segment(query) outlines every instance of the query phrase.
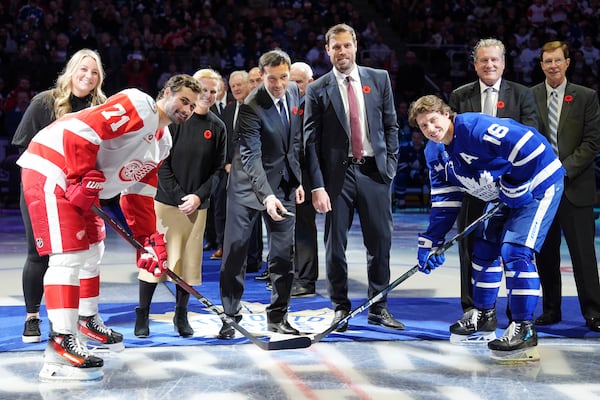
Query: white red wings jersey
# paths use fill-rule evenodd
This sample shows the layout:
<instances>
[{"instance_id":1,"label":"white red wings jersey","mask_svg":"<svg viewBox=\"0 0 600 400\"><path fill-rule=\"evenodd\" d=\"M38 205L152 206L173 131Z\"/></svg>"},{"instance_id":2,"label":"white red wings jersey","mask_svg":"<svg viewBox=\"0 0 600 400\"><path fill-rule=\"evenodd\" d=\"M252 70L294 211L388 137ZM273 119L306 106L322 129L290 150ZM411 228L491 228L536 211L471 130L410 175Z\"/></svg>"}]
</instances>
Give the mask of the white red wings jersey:
<instances>
[{"instance_id":1,"label":"white red wings jersey","mask_svg":"<svg viewBox=\"0 0 600 400\"><path fill-rule=\"evenodd\" d=\"M94 169L102 171L107 179L99 197L106 199L114 197L120 193L129 194L138 194L153 197L156 190L156 170L161 161L167 157L173 142L167 129L157 132L159 119L156 103L150 96L136 89L126 89L112 96L103 104L64 116L36 134L25 153L16 161L21 167L36 170L64 189L71 183L79 182L88 171Z\"/></svg>"}]
</instances>

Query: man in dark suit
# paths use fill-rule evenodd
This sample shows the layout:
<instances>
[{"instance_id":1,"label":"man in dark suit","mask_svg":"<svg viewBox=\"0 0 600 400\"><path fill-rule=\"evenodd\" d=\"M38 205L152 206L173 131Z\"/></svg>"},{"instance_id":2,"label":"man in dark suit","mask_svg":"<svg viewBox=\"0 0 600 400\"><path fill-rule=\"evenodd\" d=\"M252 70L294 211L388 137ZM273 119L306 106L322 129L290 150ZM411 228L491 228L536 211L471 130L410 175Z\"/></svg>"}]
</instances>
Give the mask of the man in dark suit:
<instances>
[{"instance_id":1,"label":"man in dark suit","mask_svg":"<svg viewBox=\"0 0 600 400\"><path fill-rule=\"evenodd\" d=\"M532 88L538 111L540 132L546 136L558 155L566 171L564 191L558 211L542 248L536 259L543 293L543 313L534 321L538 325L548 325L561 321L561 282L560 261L561 229L565 237L571 258L581 311L590 330L600 331L600 287L596 254L594 245L595 233L595 221L593 207L596 201L596 191L594 165L595 156L600 150L600 110L597 93L593 90L567 81L566 74L570 62L568 44L557 41L545 43L541 50L541 67L546 77L545 81Z\"/></svg>"},{"instance_id":2,"label":"man in dark suit","mask_svg":"<svg viewBox=\"0 0 600 400\"><path fill-rule=\"evenodd\" d=\"M473 51L473 65L479 80L464 85L454 90L450 96L449 105L456 113L475 112L482 112L501 118L510 118L525 125L537 128L537 119L535 103L530 89L520 84L506 80L502 78L505 67L505 46L501 41L491 38L479 40ZM461 278L461 303L464 313L473 308L472 287L472 268L478 268L473 262L471 257L473 250L473 240L471 236L467 236L458 243ZM475 197L465 193L460 212L457 219L457 229L461 231L484 213L485 202ZM488 99L489 110L484 109Z\"/></svg>"},{"instance_id":3,"label":"man in dark suit","mask_svg":"<svg viewBox=\"0 0 600 400\"><path fill-rule=\"evenodd\" d=\"M235 146L227 191L227 211L222 264L220 274L220 286L221 298L225 313L233 318L241 319L241 308L240 303L244 288L247 248L253 224L262 212L268 231L269 244L268 267L272 288L271 301L267 309L267 327L269 331L285 334L296 334L300 333L286 319L293 279L294 235L295 217L284 217L286 212L295 213L296 204L304 201L299 160L302 121L298 114L299 104L299 92L296 84L289 82L291 60L284 51L277 49L264 53L259 60L260 67L264 83L250 93L239 111L236 135L238 142ZM217 337L224 339L232 339L236 331L225 321Z\"/></svg>"},{"instance_id":4,"label":"man in dark suit","mask_svg":"<svg viewBox=\"0 0 600 400\"><path fill-rule=\"evenodd\" d=\"M225 164L219 184L213 197L211 206L214 211L214 225L217 249L211 256L211 259L221 259L223 252L224 231L226 216L226 188L232 160L234 144L234 128L239 112L239 108L251 90L248 81L248 72L241 70L231 72L229 79L229 85L234 101L228 102L220 117L225 123L227 135L227 147ZM252 269L252 265L247 265L247 272L258 272L256 268Z\"/></svg>"},{"instance_id":5,"label":"man in dark suit","mask_svg":"<svg viewBox=\"0 0 600 400\"><path fill-rule=\"evenodd\" d=\"M292 289L291 297L299 297L314 296L316 293L316 282L318 278L318 254L316 216L315 210L312 204L312 198L308 190L305 195L305 201L297 205L295 235L295 280ZM292 64L290 71L290 79L298 85L301 97L299 113L303 116L304 108L304 101L307 85L314 81L312 68L307 64L303 62L296 62ZM300 163L302 171L303 182L307 182L309 179L304 155L304 151L301 151ZM304 149L304 134L302 140L303 145L302 149Z\"/></svg>"},{"instance_id":6,"label":"man in dark suit","mask_svg":"<svg viewBox=\"0 0 600 400\"><path fill-rule=\"evenodd\" d=\"M339 322L349 314L351 303L348 297L348 267L345 254L349 229L356 209L360 219L364 242L367 250L368 296L372 297L388 286L390 278L390 254L393 226L390 195L391 183L396 171L398 147L398 125L389 75L386 71L356 66L357 41L354 29L346 24L339 24L330 28L326 35L326 49L334 68L306 87L304 132L307 139L306 154L312 191L312 203L317 213L326 213L325 224L326 270L329 294L335 310L333 323ZM368 315L368 322L396 329L404 329L404 325L392 317L387 308L386 296L371 306ZM338 326L337 331L346 331L348 323Z\"/></svg>"}]
</instances>

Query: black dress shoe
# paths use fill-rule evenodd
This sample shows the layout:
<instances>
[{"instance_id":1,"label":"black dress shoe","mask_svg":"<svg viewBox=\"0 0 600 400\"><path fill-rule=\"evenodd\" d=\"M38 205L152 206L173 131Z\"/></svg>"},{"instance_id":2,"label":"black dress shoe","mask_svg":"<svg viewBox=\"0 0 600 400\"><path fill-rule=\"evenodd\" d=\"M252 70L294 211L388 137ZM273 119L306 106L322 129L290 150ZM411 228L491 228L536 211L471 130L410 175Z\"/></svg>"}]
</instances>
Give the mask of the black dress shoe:
<instances>
[{"instance_id":1,"label":"black dress shoe","mask_svg":"<svg viewBox=\"0 0 600 400\"><path fill-rule=\"evenodd\" d=\"M288 319L283 319L282 321L278 322L269 322L267 323L267 327L268 331L283 334L299 335L300 334L298 330L291 326L287 320Z\"/></svg>"},{"instance_id":2,"label":"black dress shoe","mask_svg":"<svg viewBox=\"0 0 600 400\"><path fill-rule=\"evenodd\" d=\"M256 280L268 280L269 278L269 272L267 267L263 272L263 273L259 275L254 278Z\"/></svg>"},{"instance_id":3,"label":"black dress shoe","mask_svg":"<svg viewBox=\"0 0 600 400\"><path fill-rule=\"evenodd\" d=\"M224 321L223 320L223 324L217 336L218 339L227 340L233 339L235 337L235 333L236 331L234 327L230 324ZM242 316L237 316L239 317L235 317L236 322L242 321L241 320Z\"/></svg>"},{"instance_id":4,"label":"black dress shoe","mask_svg":"<svg viewBox=\"0 0 600 400\"><path fill-rule=\"evenodd\" d=\"M294 283L292 287L291 293L291 297L306 297L315 296L316 293L314 285L303 285L296 283Z\"/></svg>"},{"instance_id":5,"label":"black dress shoe","mask_svg":"<svg viewBox=\"0 0 600 400\"><path fill-rule=\"evenodd\" d=\"M561 317L559 314L551 313L544 313L538 317L535 321L535 325L551 325L557 323L561 321Z\"/></svg>"},{"instance_id":6,"label":"black dress shoe","mask_svg":"<svg viewBox=\"0 0 600 400\"><path fill-rule=\"evenodd\" d=\"M349 311L342 309L338 310L336 310L334 316L332 323L332 325L338 324L338 323L349 315ZM334 330L337 332L345 332L348 328L348 323L347 321L341 325L340 325Z\"/></svg>"},{"instance_id":7,"label":"black dress shoe","mask_svg":"<svg viewBox=\"0 0 600 400\"><path fill-rule=\"evenodd\" d=\"M587 326L591 331L600 332L600 318L589 318L591 319L586 319L586 324Z\"/></svg>"},{"instance_id":8,"label":"black dress shoe","mask_svg":"<svg viewBox=\"0 0 600 400\"><path fill-rule=\"evenodd\" d=\"M211 242L207 242L204 246L203 249L204 251L215 250L218 248L217 244Z\"/></svg>"},{"instance_id":9,"label":"black dress shoe","mask_svg":"<svg viewBox=\"0 0 600 400\"><path fill-rule=\"evenodd\" d=\"M253 263L255 264L247 264L246 268L246 272L249 273L254 273L259 272L261 265L257 263Z\"/></svg>"},{"instance_id":10,"label":"black dress shoe","mask_svg":"<svg viewBox=\"0 0 600 400\"><path fill-rule=\"evenodd\" d=\"M390 314L388 310L384 308L376 312L369 311L368 316L368 324L378 325L397 330L404 330L405 328L404 324L396 319Z\"/></svg>"}]
</instances>

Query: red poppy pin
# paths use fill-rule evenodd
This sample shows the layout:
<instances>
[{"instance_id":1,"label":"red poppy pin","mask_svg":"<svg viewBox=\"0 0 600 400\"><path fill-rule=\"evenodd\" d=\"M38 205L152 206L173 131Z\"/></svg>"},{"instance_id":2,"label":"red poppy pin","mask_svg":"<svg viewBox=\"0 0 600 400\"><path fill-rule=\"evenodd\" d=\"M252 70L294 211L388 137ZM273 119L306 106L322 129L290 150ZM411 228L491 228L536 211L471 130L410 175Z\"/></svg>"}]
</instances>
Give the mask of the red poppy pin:
<instances>
[{"instance_id":1,"label":"red poppy pin","mask_svg":"<svg viewBox=\"0 0 600 400\"><path fill-rule=\"evenodd\" d=\"M205 130L204 133L204 138L208 140L210 140L212 138L213 134L210 130Z\"/></svg>"},{"instance_id":2,"label":"red poppy pin","mask_svg":"<svg viewBox=\"0 0 600 400\"><path fill-rule=\"evenodd\" d=\"M569 103L573 101L573 96L569 95L565 95L567 96L564 96L564 101L565 103Z\"/></svg>"},{"instance_id":3,"label":"red poppy pin","mask_svg":"<svg viewBox=\"0 0 600 400\"><path fill-rule=\"evenodd\" d=\"M293 115L297 115L298 111L298 109L295 105L292 109L292 111Z\"/></svg>"},{"instance_id":4,"label":"red poppy pin","mask_svg":"<svg viewBox=\"0 0 600 400\"><path fill-rule=\"evenodd\" d=\"M363 89L362 87L364 93L367 94L368 94L372 91L371 90L370 86L365 85L364 87L363 85Z\"/></svg>"},{"instance_id":5,"label":"red poppy pin","mask_svg":"<svg viewBox=\"0 0 600 400\"><path fill-rule=\"evenodd\" d=\"M505 103L502 101L498 101L497 104L497 108L499 109L503 109L505 107Z\"/></svg>"}]
</instances>

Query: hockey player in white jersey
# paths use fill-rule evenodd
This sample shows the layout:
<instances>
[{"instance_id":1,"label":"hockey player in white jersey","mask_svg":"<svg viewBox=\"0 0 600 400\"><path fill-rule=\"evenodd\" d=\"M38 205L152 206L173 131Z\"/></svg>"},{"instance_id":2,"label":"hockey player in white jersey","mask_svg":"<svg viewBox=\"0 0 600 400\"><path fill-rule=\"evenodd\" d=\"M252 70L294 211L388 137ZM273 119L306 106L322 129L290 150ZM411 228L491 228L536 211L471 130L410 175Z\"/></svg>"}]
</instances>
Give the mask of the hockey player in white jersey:
<instances>
[{"instance_id":1,"label":"hockey player in white jersey","mask_svg":"<svg viewBox=\"0 0 600 400\"><path fill-rule=\"evenodd\" d=\"M51 331L44 357L45 361L39 376L41 380L94 380L102 378L103 359L92 354L81 342L80 338L123 350L123 336L105 326L98 314L99 281L99 266L104 251L105 225L92 209L101 199L109 199L121 193L120 205L135 237L146 246L148 253L138 254L138 266L157 274L164 272L167 258L163 236L157 232L153 201L157 183L157 169L170 151L172 140L166 126L172 123L182 123L192 115L201 89L198 82L190 76L181 74L168 79L157 101L137 89L127 89L112 96L103 104L64 116L37 133L17 163L22 167L23 192L29 212L39 255L49 255L49 267L44 278L46 304Z\"/></svg>"},{"instance_id":2,"label":"hockey player in white jersey","mask_svg":"<svg viewBox=\"0 0 600 400\"><path fill-rule=\"evenodd\" d=\"M506 206L476 230L472 260L474 308L466 312L462 318L450 327L452 342L485 342L492 351L492 357L502 361L538 360L537 335L532 321L540 290L540 280L533 260L535 251L539 251L558 207L563 189L564 169L546 139L534 129L511 120L475 113L456 114L438 97L430 95L417 99L410 107L409 122L420 129L429 141L424 152L430 172L432 204L429 227L418 237L418 264L421 271L427 274L445 261L445 256L431 253L444 242L444 238L455 222L465 192L488 202L488 210L494 203L501 202ZM504 269L506 276L508 299L513 319L502 337L495 339L496 317L494 309Z\"/></svg>"}]
</instances>

